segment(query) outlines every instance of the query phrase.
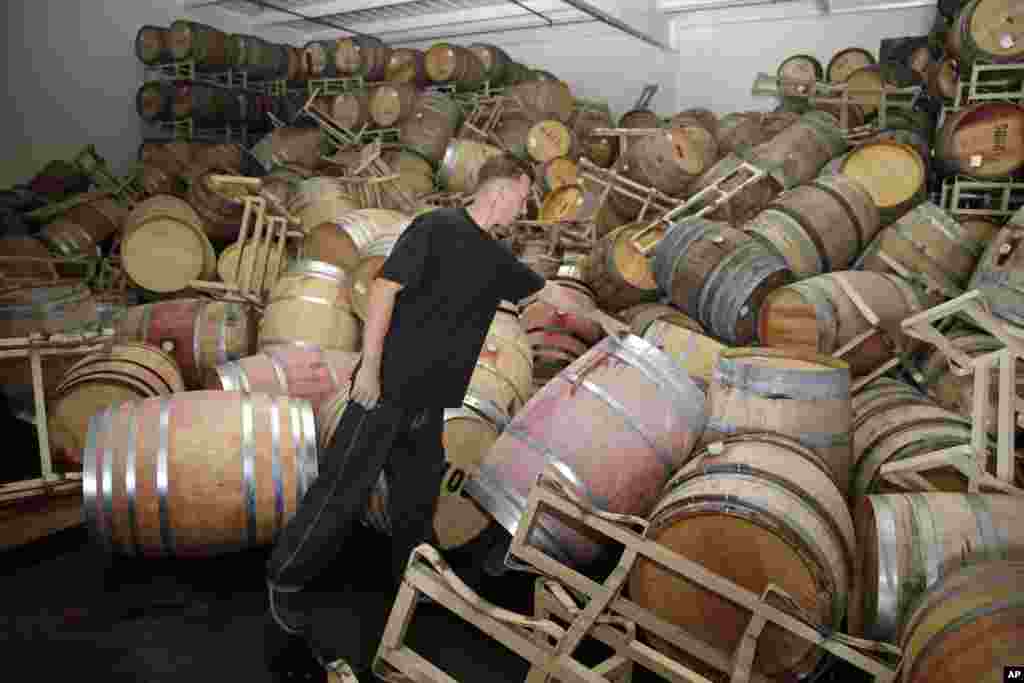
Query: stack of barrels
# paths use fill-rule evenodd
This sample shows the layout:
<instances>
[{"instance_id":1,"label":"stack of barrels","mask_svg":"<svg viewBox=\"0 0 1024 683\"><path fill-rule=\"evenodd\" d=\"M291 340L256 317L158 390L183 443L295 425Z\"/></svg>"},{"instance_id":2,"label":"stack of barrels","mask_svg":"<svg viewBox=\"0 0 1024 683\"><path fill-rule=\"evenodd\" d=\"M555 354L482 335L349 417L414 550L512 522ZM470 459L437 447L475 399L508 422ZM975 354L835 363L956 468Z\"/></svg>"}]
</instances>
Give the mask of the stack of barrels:
<instances>
[{"instance_id":1,"label":"stack of barrels","mask_svg":"<svg viewBox=\"0 0 1024 683\"><path fill-rule=\"evenodd\" d=\"M534 166L529 214L550 232L517 231L508 238L514 252L578 305L566 312L541 299L501 303L482 349L463 406L445 412L446 473L434 527L444 549L462 548L496 526L515 533L538 472L553 463L594 507L649 519L648 537L759 595L771 584L784 592L813 627L897 643L906 649L905 681L930 680L969 638L988 633L1019 643L1020 605L1002 597L1020 584L1021 498L970 492L958 459L895 485L885 466L972 443L970 417L974 386L939 354L902 333L902 320L972 289L981 290L993 314L1010 326L1024 326L1024 282L1018 255L1024 210L1004 225L947 211L927 199L933 170L1002 179L1024 165L1024 139L1014 103L977 104L949 117L939 132L920 110L887 116L888 127L851 148L846 129L877 120L879 100L861 94L845 114L826 104L805 107L806 90L822 80L888 88L915 79L857 47L838 51L825 67L809 54L786 59L778 70L787 80L780 112L718 114L693 106L667 118L641 107L616 118L599 102L576 100L569 85L546 72L530 70L493 45L439 43L424 51L396 49L364 37L317 42L297 50L190 26L155 37L140 32L140 59L193 58L211 68L244 68L293 80L362 76L367 88L316 102L320 110L347 127L397 127L401 144L382 156L415 208L389 197L371 205L342 176L363 162L357 149L327 150L318 128L278 128L255 146L264 192L300 219L301 245L267 268L264 309L198 297L188 282L230 277L247 255L234 246L243 203L213 177L243 169L239 148L176 142L143 144L150 196L127 212L96 201L49 224L39 239L5 245L22 253L90 253L114 234L131 283L161 300L124 309L115 320L116 340L101 352L69 362L47 384L53 437L63 463L83 468L89 524L113 550L177 556L214 553L268 542L294 512L337 428L358 356L370 285L399 238L438 189L469 196L485 160L507 149ZM735 651L750 617L743 609L642 560L627 581L628 599L726 652ZM92 315L87 287L23 291L6 305L7 336L25 333L21 311L41 311L32 328L78 323ZM781 630L766 629L753 663L759 676L796 680L828 666L821 651ZM613 548L580 526L554 517L535 526L532 541L563 562L590 572ZM736 192L703 215L662 223L643 204L651 189L675 203L716 189ZM504 88L517 105L470 121L456 94L485 86ZM979 22L991 21L986 0L974 0L962 9L961 50L991 60ZM1002 348L997 338L965 326L951 334L956 346L971 356ZM387 477L381 476L364 519L384 533L390 530ZM611 337L585 314L598 309L621 319L631 332ZM652 646L710 676L705 667L654 634L640 634ZM584 158L617 180L608 188L582 172ZM646 130L621 140L592 131L616 126ZM1000 649L977 655L978 671L994 670ZM594 243L569 238L581 223L594 229ZM184 514L200 502L210 515Z\"/></svg>"}]
</instances>

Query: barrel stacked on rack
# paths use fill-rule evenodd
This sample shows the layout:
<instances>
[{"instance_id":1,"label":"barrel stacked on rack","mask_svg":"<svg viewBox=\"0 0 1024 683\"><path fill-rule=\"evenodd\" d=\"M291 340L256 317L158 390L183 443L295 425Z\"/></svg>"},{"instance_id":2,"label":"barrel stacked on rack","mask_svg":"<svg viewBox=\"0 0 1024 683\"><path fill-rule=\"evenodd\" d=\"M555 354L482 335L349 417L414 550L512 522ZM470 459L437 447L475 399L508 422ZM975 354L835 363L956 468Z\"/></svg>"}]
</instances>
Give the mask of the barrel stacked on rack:
<instances>
[{"instance_id":1,"label":"barrel stacked on rack","mask_svg":"<svg viewBox=\"0 0 1024 683\"><path fill-rule=\"evenodd\" d=\"M401 234L422 211L466 204L487 158L508 150L534 169L527 218L500 234L518 256L587 310L604 310L629 324L632 334L612 337L580 311L559 311L543 301L504 302L494 319L462 407L445 412L446 473L434 528L444 549L463 547L496 525L515 532L536 476L547 462L559 465L590 503L611 512L648 517L651 539L760 595L770 583L785 592L813 627L906 644L915 659L907 681L941 668L945 649L992 618L967 601L953 618L933 606L947 594L959 594L959 563L1022 552L1020 497L971 494L955 460L921 474L917 492L887 474L893 464L971 444L972 385L939 354L904 335L901 320L971 289L983 290L994 313L1015 326L1024 322L1018 249L1024 213L1005 226L947 210L931 184L933 159L976 177L1004 177L1024 163L1015 104L970 105L936 127L921 111L884 108L877 89L904 85L901 74L858 47L840 50L825 67L809 54L789 58L779 68L785 112L716 114L696 107L663 118L643 103L616 119L604 104L575 98L570 84L519 64L496 45L439 43L424 51L393 48L363 36L311 43L298 50L179 21L169 29L140 30L137 54L148 65L193 59L198 74L239 70L250 79L306 85L320 125L278 127L253 147L254 173L237 146L181 141L145 143L139 151L147 197L129 210L98 199L63 214L35 238L6 238L5 254L108 254L111 238L128 281L155 301L118 314L116 344L46 375L58 457L84 469L89 523L113 549L146 554L205 554L268 542L293 513L338 425L360 346L370 284ZM746 611L640 561L628 581L628 598L729 652L747 627ZM264 196L299 219L296 235L277 263L262 263L236 243L246 200L216 176L260 175ZM39 329L63 331L96 317L87 287L61 283L4 294L8 337ZM223 122L253 113L249 103L204 83L160 85L140 90L140 112ZM823 663L821 653L780 631L766 634L753 663L758 674L788 680L811 676ZM587 570L612 549L576 525L553 519L536 527L534 540L561 561ZM263 307L209 300L191 289L193 280L231 282L239 262L259 266ZM381 167L399 176L375 197L353 178L368 163L368 140L382 140ZM861 88L845 114L832 103L807 104L807 93L822 79ZM990 59L976 22L992 21L975 0L960 32L974 59ZM382 533L390 530L387 477L381 476L364 519ZM965 327L954 338L972 356L1000 348L1000 341ZM1010 564L961 570L993 584L1020 573ZM641 634L652 646L686 659L653 634ZM999 154L990 155L989 129L1001 131ZM688 209L666 222L659 217L690 200ZM341 144L333 127L357 140Z\"/></svg>"}]
</instances>

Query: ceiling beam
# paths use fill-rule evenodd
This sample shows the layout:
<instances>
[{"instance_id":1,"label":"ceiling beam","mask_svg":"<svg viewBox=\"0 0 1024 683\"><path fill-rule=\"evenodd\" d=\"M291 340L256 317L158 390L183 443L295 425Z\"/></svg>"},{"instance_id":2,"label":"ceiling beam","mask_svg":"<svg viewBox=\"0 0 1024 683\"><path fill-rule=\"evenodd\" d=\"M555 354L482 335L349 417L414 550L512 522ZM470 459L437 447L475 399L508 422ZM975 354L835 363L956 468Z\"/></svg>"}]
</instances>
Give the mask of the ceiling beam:
<instances>
[{"instance_id":1,"label":"ceiling beam","mask_svg":"<svg viewBox=\"0 0 1024 683\"><path fill-rule=\"evenodd\" d=\"M662 40L653 36L647 31L640 30L595 4L594 0L561 0L565 3L613 27L660 49L666 52L676 52L676 50ZM623 15L622 7L627 10L644 9L643 7L638 8L637 5L646 6L646 11L650 12L650 25L655 25L658 13L652 2L642 2L638 3L634 0L624 2L622 6L616 6L619 11L615 14ZM602 2L603 5L609 6L615 3ZM667 20L663 23L668 24Z\"/></svg>"}]
</instances>

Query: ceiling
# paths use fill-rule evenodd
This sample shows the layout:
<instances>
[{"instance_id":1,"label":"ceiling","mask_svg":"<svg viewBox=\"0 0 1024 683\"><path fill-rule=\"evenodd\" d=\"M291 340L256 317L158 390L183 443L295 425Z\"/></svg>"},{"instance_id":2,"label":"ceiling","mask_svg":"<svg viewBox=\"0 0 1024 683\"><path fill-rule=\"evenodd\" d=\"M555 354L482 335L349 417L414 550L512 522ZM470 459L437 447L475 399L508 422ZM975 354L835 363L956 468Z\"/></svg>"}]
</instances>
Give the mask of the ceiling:
<instances>
[{"instance_id":1,"label":"ceiling","mask_svg":"<svg viewBox=\"0 0 1024 683\"><path fill-rule=\"evenodd\" d=\"M370 34L392 44L407 43L565 25L604 22L649 43L666 49L664 21L651 21L658 12L659 0L264 0L184 0L185 9L203 8L231 14L249 24L254 32L265 31L294 33L297 42L355 34Z\"/></svg>"}]
</instances>

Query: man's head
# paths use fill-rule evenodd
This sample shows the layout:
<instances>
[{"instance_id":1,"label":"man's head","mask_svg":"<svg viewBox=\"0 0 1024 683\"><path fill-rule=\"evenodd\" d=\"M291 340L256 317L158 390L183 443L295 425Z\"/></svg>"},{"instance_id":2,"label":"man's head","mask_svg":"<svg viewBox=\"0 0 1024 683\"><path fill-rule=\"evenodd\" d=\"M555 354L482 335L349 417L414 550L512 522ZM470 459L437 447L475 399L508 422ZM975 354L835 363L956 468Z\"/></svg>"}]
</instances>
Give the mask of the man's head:
<instances>
[{"instance_id":1,"label":"man's head","mask_svg":"<svg viewBox=\"0 0 1024 683\"><path fill-rule=\"evenodd\" d=\"M485 228L509 224L523 213L531 184L530 172L527 167L509 153L489 158L480 169L478 183L474 198L474 218Z\"/></svg>"}]
</instances>

